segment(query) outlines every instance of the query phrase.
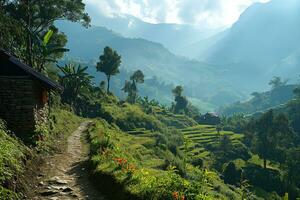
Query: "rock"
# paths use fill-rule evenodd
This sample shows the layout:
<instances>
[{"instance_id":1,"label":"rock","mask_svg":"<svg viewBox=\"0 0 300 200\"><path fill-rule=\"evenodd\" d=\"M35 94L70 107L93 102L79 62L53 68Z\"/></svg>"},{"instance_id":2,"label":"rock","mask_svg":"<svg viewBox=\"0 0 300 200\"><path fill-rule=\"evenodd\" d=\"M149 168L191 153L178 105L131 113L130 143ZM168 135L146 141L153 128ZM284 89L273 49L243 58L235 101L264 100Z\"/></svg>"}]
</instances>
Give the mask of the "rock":
<instances>
[{"instance_id":1,"label":"rock","mask_svg":"<svg viewBox=\"0 0 300 200\"><path fill-rule=\"evenodd\" d=\"M59 184L64 185L68 184L68 181L64 180L57 180L56 183Z\"/></svg>"},{"instance_id":2,"label":"rock","mask_svg":"<svg viewBox=\"0 0 300 200\"><path fill-rule=\"evenodd\" d=\"M59 200L59 198L57 197L51 197L50 200Z\"/></svg>"},{"instance_id":3,"label":"rock","mask_svg":"<svg viewBox=\"0 0 300 200\"><path fill-rule=\"evenodd\" d=\"M44 176L44 174L38 174L38 178L40 178Z\"/></svg>"},{"instance_id":4,"label":"rock","mask_svg":"<svg viewBox=\"0 0 300 200\"><path fill-rule=\"evenodd\" d=\"M78 198L78 195L74 193L71 193L70 196L74 198Z\"/></svg>"},{"instance_id":5,"label":"rock","mask_svg":"<svg viewBox=\"0 0 300 200\"><path fill-rule=\"evenodd\" d=\"M55 181L61 179L57 176L55 176L51 178L50 177L49 181Z\"/></svg>"},{"instance_id":6,"label":"rock","mask_svg":"<svg viewBox=\"0 0 300 200\"><path fill-rule=\"evenodd\" d=\"M39 185L40 186L44 186L44 182L43 181L39 182L38 186Z\"/></svg>"},{"instance_id":7,"label":"rock","mask_svg":"<svg viewBox=\"0 0 300 200\"><path fill-rule=\"evenodd\" d=\"M59 193L57 191L51 190L45 190L47 191L42 191L40 194L43 196L49 196Z\"/></svg>"},{"instance_id":8,"label":"rock","mask_svg":"<svg viewBox=\"0 0 300 200\"><path fill-rule=\"evenodd\" d=\"M59 177L55 176L56 177L51 177L53 178L49 179L50 184L51 183L63 185L65 185L69 183L65 180L61 180Z\"/></svg>"},{"instance_id":9,"label":"rock","mask_svg":"<svg viewBox=\"0 0 300 200\"><path fill-rule=\"evenodd\" d=\"M64 192L72 192L74 190L72 188L68 187L62 190Z\"/></svg>"},{"instance_id":10,"label":"rock","mask_svg":"<svg viewBox=\"0 0 300 200\"><path fill-rule=\"evenodd\" d=\"M53 185L55 186L50 186L51 189L58 190L63 190L67 188L66 186L57 186Z\"/></svg>"}]
</instances>

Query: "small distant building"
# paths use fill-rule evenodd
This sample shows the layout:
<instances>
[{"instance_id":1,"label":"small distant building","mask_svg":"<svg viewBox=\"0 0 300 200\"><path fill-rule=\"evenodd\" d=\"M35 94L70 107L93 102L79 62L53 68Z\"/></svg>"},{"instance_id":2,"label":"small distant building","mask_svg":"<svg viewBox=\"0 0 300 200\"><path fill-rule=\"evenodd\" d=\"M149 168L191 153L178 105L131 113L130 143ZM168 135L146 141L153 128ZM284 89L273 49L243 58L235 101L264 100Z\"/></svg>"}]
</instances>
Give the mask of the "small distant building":
<instances>
[{"instance_id":1,"label":"small distant building","mask_svg":"<svg viewBox=\"0 0 300 200\"><path fill-rule=\"evenodd\" d=\"M35 70L29 66L23 63L17 58L2 50L0 50L0 118L6 121L8 128L17 134L30 134L34 132L37 124L41 122L46 122L48 118L49 108L48 100L50 90L60 91L64 90L60 85Z\"/></svg>"},{"instance_id":2,"label":"small distant building","mask_svg":"<svg viewBox=\"0 0 300 200\"><path fill-rule=\"evenodd\" d=\"M221 120L217 113L210 112L208 113L204 114L206 115L202 115L195 120L200 124L212 125L216 125L221 123Z\"/></svg>"}]
</instances>

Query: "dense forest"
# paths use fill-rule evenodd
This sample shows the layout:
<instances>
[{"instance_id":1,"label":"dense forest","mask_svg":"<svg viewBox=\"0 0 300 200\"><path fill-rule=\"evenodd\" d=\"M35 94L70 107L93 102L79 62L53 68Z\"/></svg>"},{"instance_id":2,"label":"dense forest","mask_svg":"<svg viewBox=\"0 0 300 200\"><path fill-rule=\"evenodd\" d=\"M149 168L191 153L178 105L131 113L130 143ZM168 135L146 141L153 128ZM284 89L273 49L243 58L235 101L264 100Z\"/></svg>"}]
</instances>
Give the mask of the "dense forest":
<instances>
[{"instance_id":1,"label":"dense forest","mask_svg":"<svg viewBox=\"0 0 300 200\"><path fill-rule=\"evenodd\" d=\"M300 198L300 85L294 81L290 83L282 77L275 76L269 81L270 90L265 92L253 92L247 101L244 91L239 93L225 78L218 79L222 74L210 69L213 65L175 55L167 50L161 45L140 39L125 39L112 33L98 36L99 31L91 31L89 39L80 36L81 30L74 31L71 39L62 29L67 30L75 24L86 30L98 30L93 26L84 1L58 0L0 0L0 82L8 78L15 79L38 77L58 90L51 89L40 97L47 110L47 119L43 121L38 113L33 116L37 120L34 132L15 131L11 118L4 119L8 114L8 107L0 106L0 200L31 199L109 199L190 200L239 199L256 200L296 200ZM10 61L32 75L20 77L10 74L7 67ZM0 93L0 104L7 105L6 96L12 96L6 93L13 85L5 85ZM48 173L50 169L61 165L60 174ZM61 179L75 174L72 181L76 183L72 185ZM91 52L97 56L97 60L85 60ZM81 42L94 47L87 50L80 48ZM29 104L25 96L22 100L17 99L12 101ZM126 65L137 64L131 68L122 67L125 59ZM66 169L63 164L68 161L71 169ZM33 85L26 93L37 90ZM67 44L76 37L77 43ZM86 172L88 179L83 181L79 177L85 177ZM158 54L146 62L145 58L152 56ZM223 62L225 56L215 61ZM183 77L181 81L169 81ZM118 51L119 45L125 46ZM135 66L144 62L144 66ZM155 68L159 62L163 64ZM220 113L208 112L214 110Z\"/></svg>"}]
</instances>

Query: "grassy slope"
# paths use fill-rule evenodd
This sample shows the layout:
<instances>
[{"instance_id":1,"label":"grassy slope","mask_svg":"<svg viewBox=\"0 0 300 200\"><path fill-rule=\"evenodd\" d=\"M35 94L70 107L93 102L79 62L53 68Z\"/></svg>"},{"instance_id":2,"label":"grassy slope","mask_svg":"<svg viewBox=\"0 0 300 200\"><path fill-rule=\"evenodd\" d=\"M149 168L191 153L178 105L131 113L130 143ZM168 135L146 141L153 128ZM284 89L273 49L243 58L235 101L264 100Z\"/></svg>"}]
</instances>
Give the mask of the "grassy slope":
<instances>
[{"instance_id":1,"label":"grassy slope","mask_svg":"<svg viewBox=\"0 0 300 200\"><path fill-rule=\"evenodd\" d=\"M66 142L66 140L70 134L78 128L78 127L84 120L71 112L61 109L55 109L51 112L50 119L49 128L46 140L42 142L42 146L47 148L49 150L50 148L50 153L63 147Z\"/></svg>"},{"instance_id":2,"label":"grassy slope","mask_svg":"<svg viewBox=\"0 0 300 200\"><path fill-rule=\"evenodd\" d=\"M109 195L114 198L123 199L172 199L172 193L177 192L191 199L205 199L204 195L209 199L240 199L240 193L236 188L225 185L215 173L204 171L187 163L184 166L187 174L180 176L174 168L168 168L169 162L166 161L180 159L169 150L169 149L157 144L157 134L165 134L164 129L172 130L176 127L183 129L189 127L196 127L196 121L181 115L176 115L157 109L159 108L152 109L152 114L146 114L139 106L126 104L120 105L110 104L102 107L109 119L113 118L110 124L101 119L96 121L95 126L91 127L90 132L92 160L94 168L94 177L98 177L102 179L97 182L104 190L109 191ZM183 135L178 130L172 134ZM119 186L114 191L111 186ZM106 185L101 185L104 181Z\"/></svg>"},{"instance_id":3,"label":"grassy slope","mask_svg":"<svg viewBox=\"0 0 300 200\"><path fill-rule=\"evenodd\" d=\"M16 138L10 136L8 131L6 130L1 121L0 128L0 199L16 199L18 195L17 193L21 186L19 181L25 168L24 163L19 161L25 160L27 152L29 154L29 149L24 145Z\"/></svg>"}]
</instances>

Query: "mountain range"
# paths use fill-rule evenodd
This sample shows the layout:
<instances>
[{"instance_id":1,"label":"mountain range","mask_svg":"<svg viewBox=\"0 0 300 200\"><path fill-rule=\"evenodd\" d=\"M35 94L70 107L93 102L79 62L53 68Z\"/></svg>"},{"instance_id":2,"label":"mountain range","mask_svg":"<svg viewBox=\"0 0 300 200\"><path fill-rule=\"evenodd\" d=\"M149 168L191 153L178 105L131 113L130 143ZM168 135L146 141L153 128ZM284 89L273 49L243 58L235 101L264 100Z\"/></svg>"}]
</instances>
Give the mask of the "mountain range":
<instances>
[{"instance_id":1,"label":"mountain range","mask_svg":"<svg viewBox=\"0 0 300 200\"><path fill-rule=\"evenodd\" d=\"M87 63L93 70L105 46L109 46L116 50L122 57L122 62L121 69L129 73L135 70L140 69L144 72L147 78L157 77L162 82L175 85L180 84L184 86L187 95L198 102L210 102L211 105L221 105L233 102L243 97L242 93L237 92L229 82L223 79L221 74L213 66L206 63L193 60L173 54L161 44L142 39L127 38L104 27L93 26L87 29L78 24L61 21L57 25L68 37L68 42L67 46L70 50L65 59L68 60L76 60L82 63ZM171 99L173 94L169 91L166 95ZM119 77L120 82L124 80L124 77ZM221 93L224 98L219 98ZM101 77L100 73L95 75ZM122 83L119 84L121 88ZM160 88L155 89L160 90Z\"/></svg>"},{"instance_id":2,"label":"mountain range","mask_svg":"<svg viewBox=\"0 0 300 200\"><path fill-rule=\"evenodd\" d=\"M105 46L110 46L119 52L122 57L122 69L129 73L140 68L148 78L155 77L162 82L171 85L182 84L185 88L186 94L195 101L209 102L209 107L220 106L245 99L252 91L263 91L268 89L268 82L274 76L279 76L294 81L299 74L300 54L300 12L300 0L273 0L268 3L255 3L243 12L238 21L229 28L216 33L216 30L201 30L189 25L163 24L152 24L144 22L132 16L117 16L110 18L100 16L93 20L93 24L99 24L103 26L96 26L86 29L77 24L62 22L58 23L60 29L68 35L68 46L71 50L68 55L69 58L76 59L94 66ZM161 99L172 99L171 94L164 94L168 96ZM119 82L124 81L126 77L122 77ZM161 91L160 94L167 93Z\"/></svg>"},{"instance_id":3,"label":"mountain range","mask_svg":"<svg viewBox=\"0 0 300 200\"><path fill-rule=\"evenodd\" d=\"M300 47L300 11L300 1L296 0L274 0L267 3L256 3L251 6L241 15L239 19L230 29L226 31L226 35L207 48L205 53L199 53L195 58L217 65L219 69L224 71L224 77L235 84L238 84L248 91L260 90L265 89L269 80L274 76L279 76L293 80L299 75Z\"/></svg>"},{"instance_id":4,"label":"mountain range","mask_svg":"<svg viewBox=\"0 0 300 200\"><path fill-rule=\"evenodd\" d=\"M100 13L92 7L87 6L87 11L94 17L92 20L93 25L106 27L108 29L120 34L125 37L132 38L142 38L151 41L156 42L161 44L171 51L176 54L181 54L181 49L186 46L207 38L224 29L218 28L219 29L211 28L204 28L186 24L179 24L161 23L155 24L146 22L139 19L133 16L124 14L120 15L116 15L108 17Z\"/></svg>"}]
</instances>

